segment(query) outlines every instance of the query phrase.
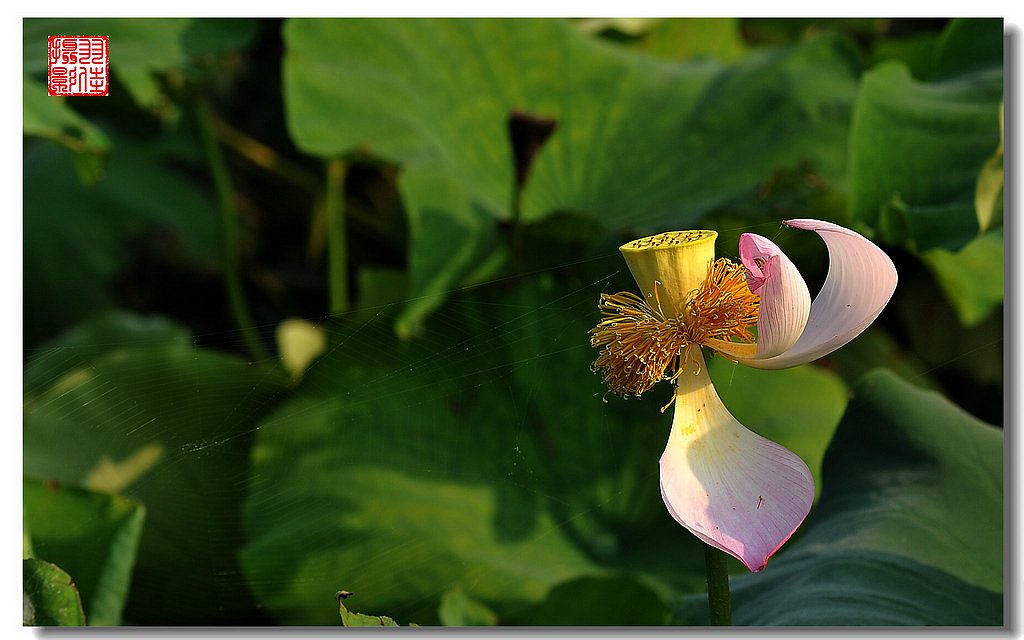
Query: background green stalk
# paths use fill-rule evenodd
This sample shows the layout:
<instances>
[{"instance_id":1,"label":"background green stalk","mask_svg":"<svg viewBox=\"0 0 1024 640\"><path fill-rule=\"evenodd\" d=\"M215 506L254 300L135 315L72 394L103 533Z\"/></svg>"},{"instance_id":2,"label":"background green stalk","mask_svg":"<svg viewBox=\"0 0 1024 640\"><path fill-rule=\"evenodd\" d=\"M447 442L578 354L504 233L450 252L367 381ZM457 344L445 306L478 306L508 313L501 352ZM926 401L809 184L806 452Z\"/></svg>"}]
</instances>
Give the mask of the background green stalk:
<instances>
[{"instance_id":1,"label":"background green stalk","mask_svg":"<svg viewBox=\"0 0 1024 640\"><path fill-rule=\"evenodd\" d=\"M340 159L333 159L326 162L327 180L325 198L327 225L328 265L329 300L330 312L335 315L347 312L349 308L348 295L347 247L344 199L344 187L347 166Z\"/></svg>"},{"instance_id":2,"label":"background green stalk","mask_svg":"<svg viewBox=\"0 0 1024 640\"><path fill-rule=\"evenodd\" d=\"M221 214L224 258L225 281L232 314L252 357L258 361L265 359L267 354L261 342L245 299L241 277L238 244L238 228L237 217L233 204L233 190L222 152L217 143L210 108L205 99L200 98L195 101L194 110L205 154L217 194L218 204Z\"/></svg>"}]
</instances>

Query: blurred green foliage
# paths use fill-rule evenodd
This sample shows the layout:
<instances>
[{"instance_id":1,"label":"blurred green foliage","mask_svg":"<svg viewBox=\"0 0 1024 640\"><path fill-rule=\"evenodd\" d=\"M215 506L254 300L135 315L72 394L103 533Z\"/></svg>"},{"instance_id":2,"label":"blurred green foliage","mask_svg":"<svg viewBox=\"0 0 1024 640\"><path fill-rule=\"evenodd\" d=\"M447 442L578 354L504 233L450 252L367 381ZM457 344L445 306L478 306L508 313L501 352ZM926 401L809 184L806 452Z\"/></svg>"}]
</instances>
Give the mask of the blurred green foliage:
<instances>
[{"instance_id":1,"label":"blurred green foliage","mask_svg":"<svg viewBox=\"0 0 1024 640\"><path fill-rule=\"evenodd\" d=\"M610 396L589 369L599 293L634 289L616 247L636 237L661 230L702 227L719 230L718 255L735 258L740 232L770 236L795 260L814 291L824 279L828 258L817 236L780 226L787 217L816 217L853 227L879 243L897 264L901 282L889 307L860 339L817 363L785 372L752 371L715 358L710 372L727 406L746 426L798 452L816 476L819 498L807 522L761 574L749 575L734 561L735 620L745 624L1002 624L1002 441L1002 397L1002 21L973 19L426 20L26 19L24 31L24 471L26 624L206 625L404 623L463 625L702 624L702 544L670 519L658 494L657 461L668 432L668 385L629 402ZM110 35L111 96L54 98L44 95L47 34ZM221 208L201 131L209 132L225 156L232 192ZM341 588L357 592L363 617L330 600ZM224 279L238 278L243 307L229 305ZM252 335L275 357L253 358Z\"/></svg>"}]
</instances>

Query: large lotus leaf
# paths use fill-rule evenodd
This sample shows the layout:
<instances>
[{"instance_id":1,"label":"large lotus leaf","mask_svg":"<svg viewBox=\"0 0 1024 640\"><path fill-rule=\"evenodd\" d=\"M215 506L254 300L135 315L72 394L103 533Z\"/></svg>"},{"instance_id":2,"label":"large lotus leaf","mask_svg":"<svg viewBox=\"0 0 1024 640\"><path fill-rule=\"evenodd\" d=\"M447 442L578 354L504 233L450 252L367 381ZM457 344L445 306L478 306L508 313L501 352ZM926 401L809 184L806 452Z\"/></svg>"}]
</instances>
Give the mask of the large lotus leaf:
<instances>
[{"instance_id":1,"label":"large lotus leaf","mask_svg":"<svg viewBox=\"0 0 1024 640\"><path fill-rule=\"evenodd\" d=\"M25 558L23 562L23 624L27 626L83 626L87 623L81 601L73 579L61 568L51 563L34 558Z\"/></svg>"},{"instance_id":2,"label":"large lotus leaf","mask_svg":"<svg viewBox=\"0 0 1024 640\"><path fill-rule=\"evenodd\" d=\"M70 155L66 150L38 142L27 147L24 162L24 245L31 248L24 256L26 344L33 345L88 315L113 304L109 289L113 277L137 256L130 249L132 245L158 252L145 257L215 273L220 267L218 240L218 217L213 201L186 178L168 169L151 150L118 138L109 154L104 179L92 188L84 186L75 176Z\"/></svg>"},{"instance_id":3,"label":"large lotus leaf","mask_svg":"<svg viewBox=\"0 0 1024 640\"><path fill-rule=\"evenodd\" d=\"M613 228L685 228L711 210L747 197L777 170L806 162L829 181L841 185L845 175L846 140L856 88L857 58L844 39L827 35L793 47L762 51L726 65L696 62L655 63L643 57L615 56L621 59L604 61L590 74L577 72L575 56L583 54L569 51L556 57L559 76L551 90L560 106L534 108L559 120L559 127L538 157L525 202L527 218L538 218L560 210L580 211ZM534 64L544 64L540 54Z\"/></svg>"},{"instance_id":4,"label":"large lotus leaf","mask_svg":"<svg viewBox=\"0 0 1024 640\"><path fill-rule=\"evenodd\" d=\"M781 558L774 569L757 582L741 577L733 577L733 624L757 626L974 626L1002 624L1002 595L967 583L943 571L894 554L866 551L839 550L785 563ZM706 595L685 597L674 614L673 623L680 625L708 625L708 616Z\"/></svg>"},{"instance_id":5,"label":"large lotus leaf","mask_svg":"<svg viewBox=\"0 0 1024 640\"><path fill-rule=\"evenodd\" d=\"M595 356L587 332L599 319L597 301L604 282L572 289L547 276L513 286L492 286L453 301L431 319L426 338L404 345L391 334L386 316L340 327L330 341L335 345L308 370L297 393L260 426L253 455L252 490L245 504L245 524L251 541L242 552L243 565L263 605L282 623L330 624L333 612L321 596L343 587L359 594L363 609L436 625L441 596L455 589L493 611L500 623L625 620L629 607L597 617L592 608L595 580L624 575L637 582L633 594L652 594L665 603L704 584L702 544L670 518L658 491L657 460L668 436L670 417L658 411L672 393L669 384L651 391L640 401L612 397L589 368ZM820 459L825 440L806 436L811 424L829 434L844 401L831 374L794 374L775 387L775 405L737 402L748 412L761 406L761 426L787 445ZM645 607L639 620L656 621L658 606ZM784 421L784 414L807 416L807 425Z\"/></svg>"},{"instance_id":6,"label":"large lotus leaf","mask_svg":"<svg viewBox=\"0 0 1024 640\"><path fill-rule=\"evenodd\" d=\"M145 514L145 508L134 499L70 487L50 485L26 477L23 485L25 525L31 536L34 556L57 565L73 576L82 599L89 624L93 626L119 626L127 597Z\"/></svg>"},{"instance_id":7,"label":"large lotus leaf","mask_svg":"<svg viewBox=\"0 0 1024 640\"><path fill-rule=\"evenodd\" d=\"M48 35L104 35L109 37L109 63L113 72L140 106L156 108L162 106L164 98L155 74L173 69L183 69L192 58L219 54L224 51L243 47L256 33L257 21L243 19L145 18L44 18L23 20L23 60L26 73L38 75L46 71Z\"/></svg>"},{"instance_id":8,"label":"large lotus leaf","mask_svg":"<svg viewBox=\"0 0 1024 640\"><path fill-rule=\"evenodd\" d=\"M850 145L850 212L853 217L874 225L884 208L896 207L887 214L906 220L904 234L896 234L889 241L908 242L921 252L941 245L956 250L977 234L977 216L974 212L974 197L979 171L1000 143L999 110L1003 92L1002 69L1002 32L1000 20L953 20L936 45L936 79L926 82L914 79L906 67L898 62L884 62L864 75L854 111ZM969 60L965 67L952 63L957 60ZM936 207L948 211L935 213Z\"/></svg>"},{"instance_id":9,"label":"large lotus leaf","mask_svg":"<svg viewBox=\"0 0 1024 640\"><path fill-rule=\"evenodd\" d=\"M289 130L299 149L327 158L364 150L397 163L408 175L399 182L411 218L413 299L447 293L465 280L471 265L445 263L449 254L468 255L496 232L495 220L510 220L516 180L507 120L516 111L556 121L554 132L538 153L522 201L522 220L535 222L557 211L577 211L612 227L686 226L713 208L749 194L777 168L808 160L830 180L841 181L844 172L846 135L856 86L856 55L844 40L829 36L747 57L729 66L712 61L667 62L595 39L566 22L553 20L291 20L285 25L284 96ZM444 243L431 242L419 226L425 213L453 218L449 226L461 230ZM420 169L447 176L442 190L405 189ZM419 320L437 304L419 302L419 309L404 320Z\"/></svg>"},{"instance_id":10,"label":"large lotus leaf","mask_svg":"<svg viewBox=\"0 0 1024 640\"><path fill-rule=\"evenodd\" d=\"M127 495L145 504L147 515L125 616L128 621L147 624L250 623L258 614L238 573L235 551L241 543L239 511L256 419L271 407L286 381L283 375L224 354L199 349L181 332L168 333L166 339L139 343L141 337L160 335L139 321L138 336L126 335L123 342L101 350L77 341L110 332L95 329L74 333L36 353L28 365L35 379L52 381L26 397L24 409L24 470L33 477ZM83 347L95 355L69 371L67 359L50 355L50 350L73 350Z\"/></svg>"},{"instance_id":11,"label":"large lotus leaf","mask_svg":"<svg viewBox=\"0 0 1024 640\"><path fill-rule=\"evenodd\" d=\"M1003 432L968 415L936 393L919 390L886 370L879 370L864 377L856 388L823 462L823 494L804 526L804 536L760 573L732 578L734 623L754 625L1003 625ZM701 598L690 597L681 606L675 619L683 624L701 622Z\"/></svg>"}]
</instances>

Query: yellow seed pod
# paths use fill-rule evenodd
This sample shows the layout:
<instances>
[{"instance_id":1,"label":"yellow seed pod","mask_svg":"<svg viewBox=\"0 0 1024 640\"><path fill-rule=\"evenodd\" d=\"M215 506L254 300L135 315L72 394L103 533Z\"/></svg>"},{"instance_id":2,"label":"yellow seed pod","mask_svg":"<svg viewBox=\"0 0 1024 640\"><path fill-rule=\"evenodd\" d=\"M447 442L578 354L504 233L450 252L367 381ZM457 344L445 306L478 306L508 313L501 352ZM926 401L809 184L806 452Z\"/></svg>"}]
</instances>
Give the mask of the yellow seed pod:
<instances>
[{"instance_id":1,"label":"yellow seed pod","mask_svg":"<svg viewBox=\"0 0 1024 640\"><path fill-rule=\"evenodd\" d=\"M708 275L710 265L714 259L715 243L717 232L709 230L667 232L635 240L619 248L646 301L655 309L659 308L665 318L674 318L685 309L686 296L692 291L699 288Z\"/></svg>"}]
</instances>

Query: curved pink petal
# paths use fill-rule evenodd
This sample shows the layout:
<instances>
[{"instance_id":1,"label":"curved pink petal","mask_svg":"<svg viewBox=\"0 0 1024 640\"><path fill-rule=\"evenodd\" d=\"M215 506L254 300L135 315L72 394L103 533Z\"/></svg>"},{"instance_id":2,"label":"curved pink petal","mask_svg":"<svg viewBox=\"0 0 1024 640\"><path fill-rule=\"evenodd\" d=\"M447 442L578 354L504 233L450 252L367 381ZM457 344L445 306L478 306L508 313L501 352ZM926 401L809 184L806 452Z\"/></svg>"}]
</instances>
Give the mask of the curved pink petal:
<instances>
[{"instance_id":1,"label":"curved pink petal","mask_svg":"<svg viewBox=\"0 0 1024 640\"><path fill-rule=\"evenodd\" d=\"M758 357L738 360L744 365L764 369L781 369L809 362L832 352L853 339L871 324L889 301L897 285L897 274L891 259L873 243L857 233L833 223L811 219L787 220L787 226L816 231L826 243L830 259L829 271L821 290L811 305L806 326L799 338L789 349L778 355L766 358Z\"/></svg>"},{"instance_id":2,"label":"curved pink petal","mask_svg":"<svg viewBox=\"0 0 1024 640\"><path fill-rule=\"evenodd\" d=\"M699 346L691 345L686 352L686 370L677 379L674 418L670 438L660 461L661 493L670 514L682 525L703 541L736 557L752 571L763 570L769 557L785 543L806 517L813 501L814 483L808 468L800 458L783 447L747 430L724 407L707 374Z\"/></svg>"},{"instance_id":3,"label":"curved pink petal","mask_svg":"<svg viewBox=\"0 0 1024 640\"><path fill-rule=\"evenodd\" d=\"M767 358L781 354L795 344L805 329L811 305L810 295L805 282L794 264L773 242L757 234L747 233L741 235L739 243L740 258L747 272L747 282L751 292L760 295L757 327L758 333L756 358Z\"/></svg>"}]
</instances>

